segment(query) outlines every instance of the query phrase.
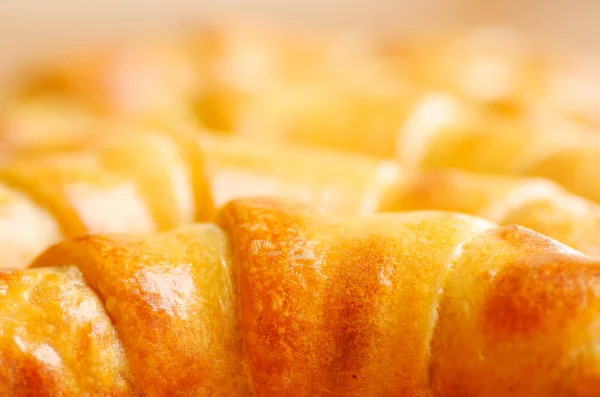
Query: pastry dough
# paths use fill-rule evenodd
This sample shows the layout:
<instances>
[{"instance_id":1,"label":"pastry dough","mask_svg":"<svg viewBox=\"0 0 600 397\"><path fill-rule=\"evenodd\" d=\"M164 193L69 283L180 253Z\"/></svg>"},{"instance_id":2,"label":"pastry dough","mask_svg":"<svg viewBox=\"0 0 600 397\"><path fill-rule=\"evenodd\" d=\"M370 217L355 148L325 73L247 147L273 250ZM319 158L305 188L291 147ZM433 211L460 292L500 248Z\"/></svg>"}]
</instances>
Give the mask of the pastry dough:
<instances>
[{"instance_id":1,"label":"pastry dough","mask_svg":"<svg viewBox=\"0 0 600 397\"><path fill-rule=\"evenodd\" d=\"M229 203L218 217L221 227L211 224L189 226L163 234L142 236L89 236L72 239L52 247L37 259L32 270L4 270L0 274L0 312L5 320L0 323L0 395L21 395L31 390L48 395L76 396L102 390L105 394L161 396L169 394L291 396L337 395L496 396L594 395L600 360L593 346L600 303L597 262L530 230L515 226L499 228L481 219L447 212L418 212L332 220L294 203L269 199L246 199Z\"/></svg>"}]
</instances>

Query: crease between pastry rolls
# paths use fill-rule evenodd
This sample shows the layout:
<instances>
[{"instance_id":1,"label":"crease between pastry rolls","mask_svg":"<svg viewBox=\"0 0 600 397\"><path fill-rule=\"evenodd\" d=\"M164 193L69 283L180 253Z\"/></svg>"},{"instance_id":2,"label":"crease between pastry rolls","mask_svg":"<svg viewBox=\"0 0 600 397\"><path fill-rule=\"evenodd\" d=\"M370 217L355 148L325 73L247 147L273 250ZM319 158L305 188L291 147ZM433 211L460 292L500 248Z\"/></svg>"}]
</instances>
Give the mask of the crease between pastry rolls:
<instances>
[{"instance_id":1,"label":"crease between pastry rolls","mask_svg":"<svg viewBox=\"0 0 600 397\"><path fill-rule=\"evenodd\" d=\"M50 394L60 391L67 397L91 392L90 379L96 379L108 395L133 396L193 395L268 396L518 396L591 396L596 391L600 372L600 357L594 348L600 307L600 265L594 260L530 230L516 226L500 227L482 219L454 213L432 211L339 218L325 217L298 203L274 199L257 198L232 201L219 213L218 224L191 225L170 232L144 236L102 235L77 237L50 248L28 270L3 270L0 274L0 309L12 322L0 322L0 360L11 365L2 365L0 395L21 392L32 385ZM79 343L88 343L117 334L107 353L116 358L103 366L83 365L73 359ZM80 280L69 301L58 293L37 301L36 294L70 280ZM83 296L97 303L87 316L76 315ZM110 324L97 334L82 331L89 322ZM73 324L64 331L44 325L56 315L61 315L59 324ZM38 309L47 313L34 328L26 327ZM93 344L80 359L86 364L95 359ZM85 377L73 370L82 367Z\"/></svg>"}]
</instances>

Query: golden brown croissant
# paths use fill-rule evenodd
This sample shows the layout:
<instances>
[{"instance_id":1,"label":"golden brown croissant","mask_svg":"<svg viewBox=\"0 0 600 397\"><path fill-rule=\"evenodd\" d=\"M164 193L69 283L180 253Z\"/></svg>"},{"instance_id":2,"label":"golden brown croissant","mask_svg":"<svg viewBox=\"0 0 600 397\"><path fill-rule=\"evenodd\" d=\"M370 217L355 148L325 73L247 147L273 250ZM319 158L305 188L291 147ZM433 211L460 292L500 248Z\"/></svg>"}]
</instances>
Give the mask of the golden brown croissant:
<instances>
[{"instance_id":1,"label":"golden brown croissant","mask_svg":"<svg viewBox=\"0 0 600 397\"><path fill-rule=\"evenodd\" d=\"M32 67L20 75L18 80L19 94L27 97L51 94L62 97L79 105L96 114L121 115L136 115L165 110L176 110L192 100L198 91L200 82L192 54L189 50L187 41L180 37L147 37L142 40L123 40L95 48L91 51L74 54L65 63L61 59Z\"/></svg>"},{"instance_id":2,"label":"golden brown croissant","mask_svg":"<svg viewBox=\"0 0 600 397\"><path fill-rule=\"evenodd\" d=\"M161 130L147 130L140 131L130 130L125 136L106 137L94 143L94 149L71 152L39 157L35 156L14 160L0 169L0 179L4 200L0 203L1 221L7 225L7 232L0 240L6 248L5 255L15 258L6 260L3 266L22 266L49 244L65 236L72 236L88 232L146 232L165 229L202 219L207 220L213 216L212 197L208 189L202 155L194 137L190 143L184 134L169 134Z\"/></svg>"},{"instance_id":3,"label":"golden brown croissant","mask_svg":"<svg viewBox=\"0 0 600 397\"><path fill-rule=\"evenodd\" d=\"M478 218L443 212L421 212L338 219L324 218L300 205L269 199L246 199L229 203L219 217L222 229L212 224L194 225L163 234L148 236L83 236L53 246L36 260L34 269L0 271L0 396L31 395L192 396L399 396L594 396L600 374L600 359L594 346L600 300L598 263L537 233L518 227L499 227Z\"/></svg>"},{"instance_id":4,"label":"golden brown croissant","mask_svg":"<svg viewBox=\"0 0 600 397\"><path fill-rule=\"evenodd\" d=\"M233 199L251 195L283 196L310 203L323 212L342 214L369 213L377 210L382 196L393 184L397 183L398 169L394 162L381 161L364 156L333 152L279 143L254 142L249 140L222 136L207 136L201 136L200 141L205 153L212 193L216 206L221 206Z\"/></svg>"},{"instance_id":5,"label":"golden brown croissant","mask_svg":"<svg viewBox=\"0 0 600 397\"><path fill-rule=\"evenodd\" d=\"M33 154L50 150L62 150L74 148L88 140L92 134L96 121L83 105L67 100L63 96L55 95L39 95L29 98L14 98L10 103L5 103L0 114L0 153L12 155L21 151L25 151Z\"/></svg>"},{"instance_id":6,"label":"golden brown croissant","mask_svg":"<svg viewBox=\"0 0 600 397\"><path fill-rule=\"evenodd\" d=\"M235 25L196 37L200 71L212 67L217 69L203 75L210 89L201 91L200 96L206 100L198 105L200 114L210 128L238 132L242 129L253 135L259 135L272 128L271 134L288 133L288 139L331 145L332 138L322 136L316 130L333 132L338 135L336 145L348 149L388 155L384 145L378 147L359 133L381 137L393 134L397 126L393 124L403 117L408 103L423 90L439 90L458 97L496 108L501 113L529 112L541 107L577 123L599 126L598 107L600 82L597 65L592 58L540 50L516 29L499 26L484 26L456 32L438 32L434 36L376 38L368 36L334 35L319 34L315 37L287 32L252 29ZM363 147L351 145L353 139L343 140L344 131L355 139L363 139ZM352 126L342 132L341 126Z\"/></svg>"},{"instance_id":7,"label":"golden brown croissant","mask_svg":"<svg viewBox=\"0 0 600 397\"><path fill-rule=\"evenodd\" d=\"M95 114L112 116L143 117L155 113L193 113L201 122L213 131L236 133L256 138L318 142L321 146L334 147L347 142L349 150L359 151L367 149L382 156L393 156L393 145L389 138L389 131L395 131L403 119L403 110L413 103L414 88L406 79L397 63L388 62L376 41L341 34L330 37L286 34L277 35L254 29L227 28L205 31L197 37L158 41L150 39L142 42L127 42L39 67L37 71L24 75L16 96L55 96L64 102L71 101ZM355 139L343 139L350 132Z\"/></svg>"},{"instance_id":8,"label":"golden brown croissant","mask_svg":"<svg viewBox=\"0 0 600 397\"><path fill-rule=\"evenodd\" d=\"M10 231L0 241L6 246L5 254L15 259L5 259L5 266L22 266L41 250L64 235L72 236L87 232L140 232L166 229L199 220L212 219L213 201L218 207L233 199L257 194L292 198L310 203L320 211L332 214L365 214L377 211L397 211L423 209L441 209L474 214L502 224L520 224L547 235L590 255L600 254L600 206L568 193L553 183L543 180L475 174L457 171L430 172L402 171L392 162L279 144L252 143L238 138L204 136L199 140L184 133L153 130L138 132L127 130L128 134L91 142L92 149L44 157L23 158L0 170L0 181L6 184L6 200L0 204L0 218ZM26 226L32 219L39 224L33 235Z\"/></svg>"},{"instance_id":9,"label":"golden brown croissant","mask_svg":"<svg viewBox=\"0 0 600 397\"><path fill-rule=\"evenodd\" d=\"M284 97L287 89L299 88L296 83L314 82L331 91L340 88L338 83L362 86L363 94L383 88L386 82L393 85L401 81L410 81L429 90L439 90L487 104L498 105L515 110L524 110L541 104L570 118L598 124L596 89L599 83L594 63L590 59L540 51L515 29L499 26L485 26L456 32L409 38L378 38L340 33L313 35L281 29L277 31L238 23L205 29L195 34L179 37L149 37L144 40L128 41L44 65L25 75L24 88L26 92L59 92L95 108L117 113L170 107L176 102L200 101L198 109L210 128L235 130L244 107L251 106L257 94L273 93L272 88Z\"/></svg>"},{"instance_id":10,"label":"golden brown croissant","mask_svg":"<svg viewBox=\"0 0 600 397\"><path fill-rule=\"evenodd\" d=\"M571 120L598 127L598 89L600 82L596 64L591 56L574 56L565 52L555 53L537 48L535 44L516 29L505 26L483 26L460 31L453 34L437 34L433 36L414 37L399 43L392 43L387 56L396 57L408 65L411 80L431 90L441 91L493 107L504 113L526 112L541 106Z\"/></svg>"},{"instance_id":11,"label":"golden brown croissant","mask_svg":"<svg viewBox=\"0 0 600 397\"><path fill-rule=\"evenodd\" d=\"M443 168L452 167L475 171L541 176L557 181L573 192L600 203L600 189L595 173L600 167L600 139L588 129L565 122L550 116L534 128L535 119L520 124L511 119L487 117L485 112L474 111L463 103L443 94L436 93L425 97L399 134L397 146L399 159L405 166L424 168Z\"/></svg>"},{"instance_id":12,"label":"golden brown croissant","mask_svg":"<svg viewBox=\"0 0 600 397\"><path fill-rule=\"evenodd\" d=\"M600 126L594 115L594 88L582 86L582 80L592 84L594 74L579 73L575 66L558 65L520 47L520 42L505 31L486 30L468 33L434 45L423 45L418 41L407 50L384 50L377 43L358 48L350 57L337 59L339 68L317 68L321 73L305 74L294 72L280 76L281 69L289 70L275 61L293 51L267 45L245 44L243 37L238 45L229 44L242 55L235 56L236 50L225 51L221 55L224 65L244 65L248 59L260 58L247 81L239 77L229 79L239 84L230 84L227 80L214 82L214 88L201 94L208 98L197 106L200 117L210 128L227 131L257 139L265 138L362 153L386 158L421 150L404 141L419 140L427 131L417 129L407 138L404 126L413 124L415 118L435 119L436 114L421 115L421 104L430 100L428 93L440 91L456 102L464 101L476 109L484 108L483 115L469 125L457 127L484 135L500 135L488 147L493 149L501 145L494 155L474 151L473 166L481 171L496 168L527 167L535 157L568 142L574 143L570 131ZM465 151L482 146L469 141L461 143ZM312 70L321 62L316 57L305 69ZM468 157L456 155L457 161L468 161ZM245 92L241 80L252 88ZM505 157L510 153L515 159L515 164ZM441 163L444 159L432 154L432 158ZM444 149L445 139L435 143ZM215 115L226 122L214 121ZM253 85L247 82L264 82Z\"/></svg>"},{"instance_id":13,"label":"golden brown croissant","mask_svg":"<svg viewBox=\"0 0 600 397\"><path fill-rule=\"evenodd\" d=\"M38 71L24 75L24 87L16 88L18 103L23 95L35 103L49 95L56 97L58 103L74 102L74 109L59 109L69 118L85 107L93 113L111 116L161 114L193 114L212 130L249 136L253 139L280 140L370 154L391 159L396 153L396 146L406 140L398 135L398 128L419 116L409 116L424 92L439 90L458 100L466 100L493 110L489 116L469 128L479 131L498 130L500 135L512 135L514 130L570 130L566 124L598 126L595 76L585 62L542 55L511 29L492 28L474 29L452 35L439 35L433 40L386 40L338 34L314 36L249 28L234 25L218 29L206 29L196 36L146 40L121 43L40 67ZM484 147L473 164L481 169L522 167L546 148L526 142L513 143L510 138L493 143L507 145L504 150L517 150L513 154L518 164L487 163ZM541 111L552 115L555 120L532 126L527 119ZM15 135L10 122L3 134L16 143L28 138ZM518 152L531 147L535 154Z\"/></svg>"},{"instance_id":14,"label":"golden brown croissant","mask_svg":"<svg viewBox=\"0 0 600 397\"><path fill-rule=\"evenodd\" d=\"M600 229L600 205L569 193L558 185L546 179L541 179L470 173L457 170L442 170L438 171L405 172L397 183L384 192L379 203L378 211L400 211L429 209L446 210L473 214L503 225L516 224L522 225L547 235L590 255L600 255L600 241L597 236Z\"/></svg>"},{"instance_id":15,"label":"golden brown croissant","mask_svg":"<svg viewBox=\"0 0 600 397\"><path fill-rule=\"evenodd\" d=\"M600 255L600 205L571 194L550 180L465 172L457 170L419 171L398 168L394 162L374 160L370 158L283 145L253 144L244 140L226 137L203 137L202 142L206 153L212 192L219 207L232 199L258 194L290 197L310 203L324 212L347 214L431 209L461 212L476 215L501 224L520 224L556 239L590 255Z\"/></svg>"}]
</instances>

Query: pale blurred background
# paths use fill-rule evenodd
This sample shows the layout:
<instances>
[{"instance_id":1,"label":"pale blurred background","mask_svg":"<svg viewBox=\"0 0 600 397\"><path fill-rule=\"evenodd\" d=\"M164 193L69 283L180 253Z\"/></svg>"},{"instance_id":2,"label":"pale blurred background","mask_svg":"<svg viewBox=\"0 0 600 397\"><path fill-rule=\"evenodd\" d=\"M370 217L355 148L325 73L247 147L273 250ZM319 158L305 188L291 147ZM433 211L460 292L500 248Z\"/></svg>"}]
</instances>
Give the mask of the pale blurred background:
<instances>
[{"instance_id":1,"label":"pale blurred background","mask_svg":"<svg viewBox=\"0 0 600 397\"><path fill-rule=\"evenodd\" d=\"M20 60L35 57L85 44L111 36L142 34L159 30L169 30L223 18L239 17L276 24L315 28L341 28L405 34L491 23L512 25L524 30L541 43L574 49L600 51L600 27L597 20L600 15L600 1L590 0L573 1L561 0L507 0L503 1L453 0L353 0L339 1L221 0L217 1L195 0L142 0L130 1L108 0L27 0L0 2L0 51L2 58L1 67L4 71Z\"/></svg>"}]
</instances>

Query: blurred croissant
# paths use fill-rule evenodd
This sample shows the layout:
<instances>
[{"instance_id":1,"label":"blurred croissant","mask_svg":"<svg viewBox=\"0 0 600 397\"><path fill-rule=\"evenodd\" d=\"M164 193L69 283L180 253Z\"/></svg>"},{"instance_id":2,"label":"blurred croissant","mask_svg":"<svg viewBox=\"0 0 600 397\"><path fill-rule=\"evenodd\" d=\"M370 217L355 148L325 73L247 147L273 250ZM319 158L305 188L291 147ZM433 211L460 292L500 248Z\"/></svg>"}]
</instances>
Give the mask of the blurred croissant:
<instances>
[{"instance_id":1,"label":"blurred croissant","mask_svg":"<svg viewBox=\"0 0 600 397\"><path fill-rule=\"evenodd\" d=\"M565 122L544 113L536 120L524 120L521 124L502 118L486 118L486 112L474 111L463 103L443 94L431 94L423 99L399 133L397 145L398 157L405 166L424 168L443 168L452 167L475 171L540 176L554 180L573 192L600 203L600 179L596 176L600 166L600 137L588 129ZM537 128L527 128L533 123L537 123Z\"/></svg>"},{"instance_id":2,"label":"blurred croissant","mask_svg":"<svg viewBox=\"0 0 600 397\"><path fill-rule=\"evenodd\" d=\"M65 236L72 236L88 232L147 232L165 229L198 220L211 219L213 208L201 152L193 137L190 145L185 134L171 134L159 129L131 129L125 134L119 134L96 141L93 148L42 156L36 156L14 159L0 168L0 219L4 231L0 240L4 255L3 266L23 266L45 247Z\"/></svg>"},{"instance_id":3,"label":"blurred croissant","mask_svg":"<svg viewBox=\"0 0 600 397\"><path fill-rule=\"evenodd\" d=\"M0 113L0 155L11 155L25 151L31 154L43 153L49 151L73 149L82 144L92 136L97 121L87 110L83 105L70 101L59 95L39 95L31 98L23 99L15 98L4 104Z\"/></svg>"},{"instance_id":4,"label":"blurred croissant","mask_svg":"<svg viewBox=\"0 0 600 397\"><path fill-rule=\"evenodd\" d=\"M340 33L312 35L284 30L276 31L241 25L224 24L182 37L149 37L143 40L126 40L44 64L24 72L15 87L17 97L53 96L89 109L92 113L113 116L176 112L193 113L209 130L303 143L393 158L397 131L424 92L440 91L455 98L493 109L498 113L513 119L515 115L534 113L542 109L574 124L599 128L600 80L594 60L562 54L548 54L536 48L515 30L507 27L487 26L432 37L390 38L386 39ZM494 124L489 119L483 129Z\"/></svg>"},{"instance_id":5,"label":"blurred croissant","mask_svg":"<svg viewBox=\"0 0 600 397\"><path fill-rule=\"evenodd\" d=\"M111 42L88 51L71 55L66 62L62 59L31 65L17 76L15 96L28 99L51 94L77 104L94 113L114 116L142 114L167 109L173 110L186 105L196 94L201 83L187 41L176 37L152 37L141 40L126 39L116 42Z\"/></svg>"},{"instance_id":6,"label":"blurred croissant","mask_svg":"<svg viewBox=\"0 0 600 397\"><path fill-rule=\"evenodd\" d=\"M291 198L311 204L321 212L339 215L424 209L459 211L480 216L502 224L520 224L545 234L590 255L600 255L600 206L569 193L547 180L475 174L457 171L421 172L399 169L394 162L376 160L372 158L278 144L252 143L239 138L202 136L161 129L122 129L100 139L88 142L88 146L67 153L19 158L0 168L1 195L0 220L6 233L0 235L4 257L2 266L23 266L44 248L66 236L74 236L89 232L101 233L124 232L136 233L163 230L200 220L211 220L215 206L219 207L232 199L259 194Z\"/></svg>"},{"instance_id":7,"label":"blurred croissant","mask_svg":"<svg viewBox=\"0 0 600 397\"><path fill-rule=\"evenodd\" d=\"M142 117L156 113L187 113L212 131L248 135L255 139L292 141L301 142L319 137L320 146L333 147L348 142L347 150L360 151L359 143L381 156L393 155L387 131L396 130L403 118L402 108L413 104L415 89L406 79L398 65L387 60L375 41L342 34L331 37L313 37L289 34L274 35L268 30L233 27L209 29L188 38L158 40L150 38L141 42L124 42L37 67L21 76L15 102L28 104L32 98L54 96L65 102L73 102L93 114L108 117ZM17 141L10 128L4 134ZM342 139L352 131L354 139Z\"/></svg>"},{"instance_id":8,"label":"blurred croissant","mask_svg":"<svg viewBox=\"0 0 600 397\"><path fill-rule=\"evenodd\" d=\"M421 212L327 219L300 205L272 199L245 199L229 203L220 214L218 224L191 225L167 233L141 236L121 235L86 235L56 245L37 258L31 270L0 270L0 396L50 395L187 396L459 396L596 396L600 374L600 356L595 348L600 306L600 263L523 227L503 227L469 216L443 212Z\"/></svg>"},{"instance_id":9,"label":"blurred croissant","mask_svg":"<svg viewBox=\"0 0 600 397\"><path fill-rule=\"evenodd\" d=\"M473 214L501 224L520 224L556 239L590 255L600 255L600 205L572 194L551 181L541 178L528 178L449 170L420 171L400 168L392 161L378 161L371 158L278 144L255 143L234 138L205 136L201 139L207 160L212 193L216 204L220 206L232 199L258 194L291 197L311 204L323 212L342 214L371 213L377 211L389 212L428 209L453 211Z\"/></svg>"}]
</instances>

